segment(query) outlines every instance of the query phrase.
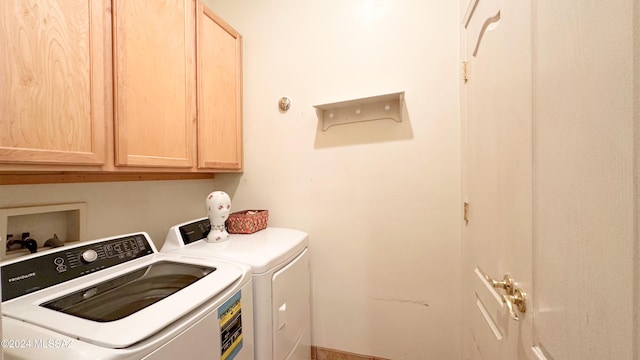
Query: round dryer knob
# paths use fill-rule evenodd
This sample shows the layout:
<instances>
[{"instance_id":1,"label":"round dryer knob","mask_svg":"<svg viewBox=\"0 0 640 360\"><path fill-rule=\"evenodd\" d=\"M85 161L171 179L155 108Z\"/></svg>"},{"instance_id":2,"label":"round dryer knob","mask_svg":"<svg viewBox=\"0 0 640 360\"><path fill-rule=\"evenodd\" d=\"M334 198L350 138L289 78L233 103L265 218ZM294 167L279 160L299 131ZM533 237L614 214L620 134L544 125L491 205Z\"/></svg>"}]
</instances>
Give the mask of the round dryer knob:
<instances>
[{"instance_id":1,"label":"round dryer knob","mask_svg":"<svg viewBox=\"0 0 640 360\"><path fill-rule=\"evenodd\" d=\"M96 260L98 256L96 251L92 249L89 249L82 252L81 257L82 261L86 263L90 263Z\"/></svg>"}]
</instances>

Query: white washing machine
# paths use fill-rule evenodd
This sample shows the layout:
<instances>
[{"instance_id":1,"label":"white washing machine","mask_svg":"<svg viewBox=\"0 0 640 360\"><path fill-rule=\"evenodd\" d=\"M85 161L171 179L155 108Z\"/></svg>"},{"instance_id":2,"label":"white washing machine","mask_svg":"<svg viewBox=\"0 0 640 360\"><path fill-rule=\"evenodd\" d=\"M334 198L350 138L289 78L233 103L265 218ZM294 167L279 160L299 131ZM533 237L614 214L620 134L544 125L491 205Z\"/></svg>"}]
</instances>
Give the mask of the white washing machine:
<instances>
[{"instance_id":1,"label":"white washing machine","mask_svg":"<svg viewBox=\"0 0 640 360\"><path fill-rule=\"evenodd\" d=\"M175 254L159 253L146 233L135 233L64 246L0 263L2 282L2 347L5 359L203 359L248 360L254 359L253 332L252 283L250 266L225 261Z\"/></svg>"},{"instance_id":2,"label":"white washing machine","mask_svg":"<svg viewBox=\"0 0 640 360\"><path fill-rule=\"evenodd\" d=\"M205 241L210 227L208 217L172 226L161 249L162 252L189 254L229 260L250 265L253 273L254 299L255 360L310 360L310 286L308 234L298 230L270 227L252 234L231 234L229 240L219 243L210 243Z\"/></svg>"}]
</instances>

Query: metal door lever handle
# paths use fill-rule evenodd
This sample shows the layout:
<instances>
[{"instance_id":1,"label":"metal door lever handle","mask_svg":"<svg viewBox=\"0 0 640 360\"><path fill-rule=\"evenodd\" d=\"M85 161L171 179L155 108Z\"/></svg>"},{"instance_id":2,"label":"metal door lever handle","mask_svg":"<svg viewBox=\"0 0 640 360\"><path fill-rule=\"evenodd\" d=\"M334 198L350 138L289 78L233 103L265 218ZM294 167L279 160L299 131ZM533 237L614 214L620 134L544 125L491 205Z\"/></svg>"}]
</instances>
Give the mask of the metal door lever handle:
<instances>
[{"instance_id":1,"label":"metal door lever handle","mask_svg":"<svg viewBox=\"0 0 640 360\"><path fill-rule=\"evenodd\" d=\"M518 309L519 312L524 313L526 312L526 293L520 288L516 288L513 295L509 295L505 294L501 296L504 304L506 304L508 312L511 318L516 321L519 321L519 317L516 313L514 307Z\"/></svg>"},{"instance_id":2,"label":"metal door lever handle","mask_svg":"<svg viewBox=\"0 0 640 360\"><path fill-rule=\"evenodd\" d=\"M492 278L488 274L483 274L486 280L493 288L497 288L505 290L505 294L502 295L502 302L506 305L510 317L518 322L519 318L515 310L517 310L522 313L526 312L526 294L522 289L518 287L516 283L513 279L510 274L505 274L502 281L498 281Z\"/></svg>"}]
</instances>

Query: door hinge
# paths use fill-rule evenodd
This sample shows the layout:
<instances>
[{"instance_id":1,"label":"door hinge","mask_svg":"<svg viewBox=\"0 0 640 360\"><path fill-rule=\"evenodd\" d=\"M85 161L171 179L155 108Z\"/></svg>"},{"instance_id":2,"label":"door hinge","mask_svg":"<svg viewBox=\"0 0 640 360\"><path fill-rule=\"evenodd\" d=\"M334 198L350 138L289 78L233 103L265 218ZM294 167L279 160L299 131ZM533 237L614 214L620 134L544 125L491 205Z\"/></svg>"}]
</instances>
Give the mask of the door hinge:
<instances>
[{"instance_id":1,"label":"door hinge","mask_svg":"<svg viewBox=\"0 0 640 360\"><path fill-rule=\"evenodd\" d=\"M463 61L462 64L462 79L465 84L467 83L469 79L468 76L468 63L467 61Z\"/></svg>"},{"instance_id":2,"label":"door hinge","mask_svg":"<svg viewBox=\"0 0 640 360\"><path fill-rule=\"evenodd\" d=\"M468 202L464 202L463 209L463 218L466 226L469 222L469 204Z\"/></svg>"}]
</instances>

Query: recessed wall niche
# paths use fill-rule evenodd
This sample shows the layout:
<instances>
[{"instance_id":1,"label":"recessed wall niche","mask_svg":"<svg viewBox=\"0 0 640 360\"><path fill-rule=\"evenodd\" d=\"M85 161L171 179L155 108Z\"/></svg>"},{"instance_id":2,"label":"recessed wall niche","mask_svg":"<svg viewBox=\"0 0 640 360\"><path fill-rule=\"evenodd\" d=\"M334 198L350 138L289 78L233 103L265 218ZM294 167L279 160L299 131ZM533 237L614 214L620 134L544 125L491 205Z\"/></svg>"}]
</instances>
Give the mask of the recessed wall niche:
<instances>
[{"instance_id":1,"label":"recessed wall niche","mask_svg":"<svg viewBox=\"0 0 640 360\"><path fill-rule=\"evenodd\" d=\"M0 257L0 261L30 254L35 250L36 252L45 250L55 246L60 246L66 243L83 240L85 232L86 203L68 203L64 204L41 205L7 208L0 209ZM36 242L37 248L33 246L33 241L28 242L23 239L25 233Z\"/></svg>"}]
</instances>

